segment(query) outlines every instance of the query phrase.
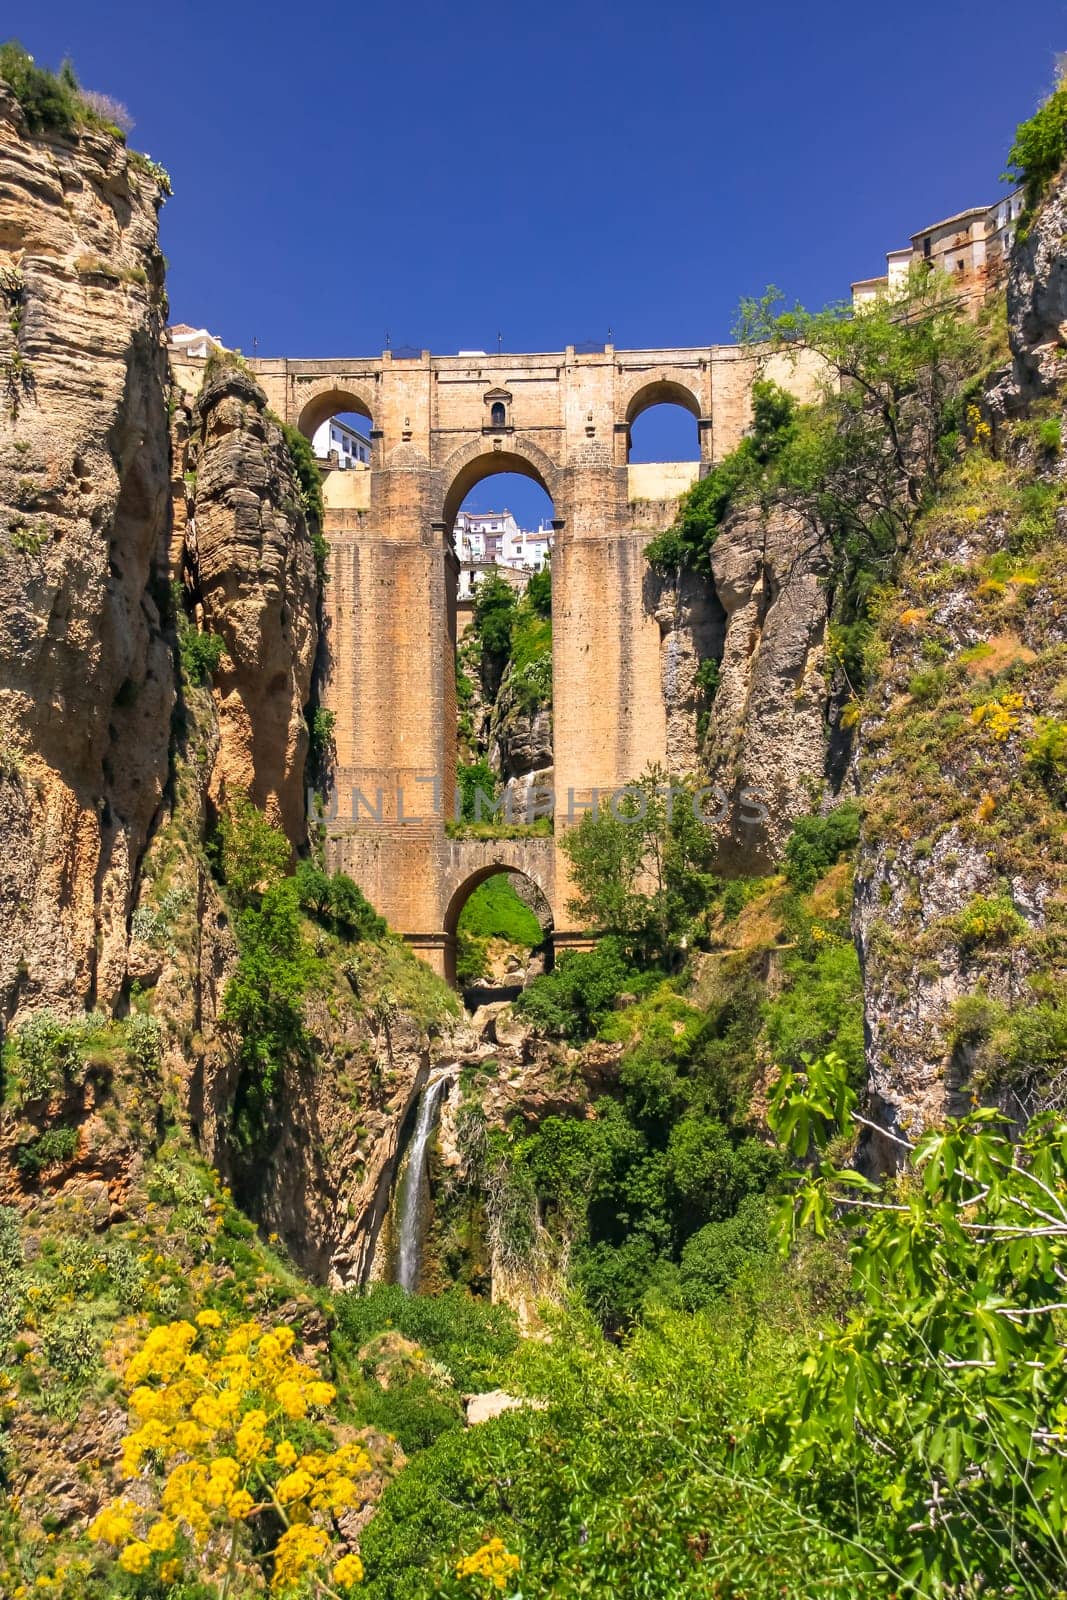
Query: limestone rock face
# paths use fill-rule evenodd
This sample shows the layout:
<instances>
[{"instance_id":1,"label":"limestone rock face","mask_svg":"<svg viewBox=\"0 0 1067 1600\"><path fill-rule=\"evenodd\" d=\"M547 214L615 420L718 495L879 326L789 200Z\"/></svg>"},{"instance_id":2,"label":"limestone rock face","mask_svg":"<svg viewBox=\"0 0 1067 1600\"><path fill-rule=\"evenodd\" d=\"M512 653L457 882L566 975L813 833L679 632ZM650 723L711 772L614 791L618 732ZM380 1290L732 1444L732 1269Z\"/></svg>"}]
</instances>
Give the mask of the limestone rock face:
<instances>
[{"instance_id":1,"label":"limestone rock face","mask_svg":"<svg viewBox=\"0 0 1067 1600\"><path fill-rule=\"evenodd\" d=\"M679 584L662 582L655 610L661 633L661 677L666 716L668 771L681 776L699 771L702 721L708 710L707 697L697 677L704 660L721 661L725 636L725 614L714 590L696 574L683 573Z\"/></svg>"},{"instance_id":2,"label":"limestone rock face","mask_svg":"<svg viewBox=\"0 0 1067 1600\"><path fill-rule=\"evenodd\" d=\"M1028 398L1054 387L1067 337L1067 256L1062 245L1067 232L1067 186L1058 184L1034 217L1024 239L1017 240L1012 253L1007 286L1008 329L1013 358L1013 381L1023 398Z\"/></svg>"},{"instance_id":3,"label":"limestone rock face","mask_svg":"<svg viewBox=\"0 0 1067 1600\"><path fill-rule=\"evenodd\" d=\"M876 1117L892 1130L910 1134L981 1099L998 1104L1011 1116L1026 1117L1041 1106L1043 1064L1035 1044L1013 1060L981 1025L964 1025L957 1002L972 1000L974 1016L1025 1014L1067 977L1063 969L1063 884L1067 862L1062 810L1026 758L1042 716L1056 715L1062 692L1062 650L1067 638L1063 507L1045 532L1017 540L1011 490L1063 470L1019 435L1004 434L1005 462L986 462L957 504L936 505L921 523L903 574L898 606L882 622L885 666L867 701L860 730L858 767L865 818L857 865L854 925L863 965L869 1077ZM1025 411L1027 400L1052 387L1054 370L1062 361L1067 282L1061 243L1067 223L1067 187L1058 187L1011 258L1008 297L1012 366L995 375L986 392L1000 421ZM999 928L966 934L976 904L998 907ZM900 1153L878 1142L869 1151L874 1165L894 1165Z\"/></svg>"},{"instance_id":4,"label":"limestone rock face","mask_svg":"<svg viewBox=\"0 0 1067 1600\"><path fill-rule=\"evenodd\" d=\"M754 510L732 516L717 538L712 554L713 585L724 619L718 685L711 705L704 759L708 779L718 789L706 813L719 806L720 862L728 872L761 873L774 867L796 816L809 812L825 770L827 688L824 672L827 607L823 558L808 529L784 514L767 518Z\"/></svg>"},{"instance_id":5,"label":"limestone rock face","mask_svg":"<svg viewBox=\"0 0 1067 1600\"><path fill-rule=\"evenodd\" d=\"M509 670L505 675L490 711L488 730L488 760L494 771L499 772L514 815L520 820L525 817L528 805L533 804L532 791L551 791L553 779L552 712L547 706L527 711L513 689Z\"/></svg>"},{"instance_id":6,"label":"limestone rock face","mask_svg":"<svg viewBox=\"0 0 1067 1600\"><path fill-rule=\"evenodd\" d=\"M308 736L305 718L318 642L318 586L314 555L288 450L255 380L236 363L209 367L194 407L185 446L180 519L185 523L185 558L203 629L224 639L226 652L214 676L219 718L220 743L210 793L216 805L230 792L247 793L297 846L305 836L303 778Z\"/></svg>"},{"instance_id":7,"label":"limestone rock face","mask_svg":"<svg viewBox=\"0 0 1067 1600\"><path fill-rule=\"evenodd\" d=\"M0 999L7 1020L39 1005L111 1004L124 982L127 929L138 865L166 783L174 682L172 652L162 630L169 472L165 382L163 262L157 239L158 185L133 166L122 143L102 133L30 136L18 105L0 83L0 612Z\"/></svg>"}]
</instances>

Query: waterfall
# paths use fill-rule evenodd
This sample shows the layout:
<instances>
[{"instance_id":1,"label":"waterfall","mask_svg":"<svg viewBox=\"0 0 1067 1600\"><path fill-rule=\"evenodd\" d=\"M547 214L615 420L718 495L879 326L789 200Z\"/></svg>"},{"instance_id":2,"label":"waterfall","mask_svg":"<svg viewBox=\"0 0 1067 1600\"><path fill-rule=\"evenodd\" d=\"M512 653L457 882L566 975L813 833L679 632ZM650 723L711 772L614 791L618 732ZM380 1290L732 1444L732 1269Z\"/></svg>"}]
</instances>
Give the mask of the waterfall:
<instances>
[{"instance_id":1,"label":"waterfall","mask_svg":"<svg viewBox=\"0 0 1067 1600\"><path fill-rule=\"evenodd\" d=\"M414 1291L418 1279L423 1187L427 1148L434 1129L437 1109L442 1088L454 1075L455 1068L447 1068L428 1080L420 1098L415 1127L407 1149L403 1173L396 1197L397 1253L397 1282L410 1292Z\"/></svg>"}]
</instances>

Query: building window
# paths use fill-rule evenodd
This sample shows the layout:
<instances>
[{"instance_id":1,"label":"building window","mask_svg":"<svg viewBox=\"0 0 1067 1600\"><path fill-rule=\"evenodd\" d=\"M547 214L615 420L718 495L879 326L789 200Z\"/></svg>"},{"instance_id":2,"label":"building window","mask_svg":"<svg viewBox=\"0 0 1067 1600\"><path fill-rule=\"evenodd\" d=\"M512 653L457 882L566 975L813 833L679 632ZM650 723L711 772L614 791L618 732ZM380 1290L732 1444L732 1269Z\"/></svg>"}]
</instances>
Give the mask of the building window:
<instances>
[{"instance_id":1,"label":"building window","mask_svg":"<svg viewBox=\"0 0 1067 1600\"><path fill-rule=\"evenodd\" d=\"M503 402L497 401L492 404L491 411L491 425L495 428L503 428L506 424L506 409Z\"/></svg>"}]
</instances>

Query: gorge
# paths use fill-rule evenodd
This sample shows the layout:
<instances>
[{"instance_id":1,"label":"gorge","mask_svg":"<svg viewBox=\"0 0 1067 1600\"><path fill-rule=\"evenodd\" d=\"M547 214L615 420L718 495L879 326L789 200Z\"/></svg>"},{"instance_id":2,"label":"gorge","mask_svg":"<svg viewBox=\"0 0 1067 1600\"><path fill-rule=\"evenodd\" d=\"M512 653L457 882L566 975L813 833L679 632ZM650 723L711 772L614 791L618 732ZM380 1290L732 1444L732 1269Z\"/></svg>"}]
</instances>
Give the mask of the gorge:
<instances>
[{"instance_id":1,"label":"gorge","mask_svg":"<svg viewBox=\"0 0 1067 1600\"><path fill-rule=\"evenodd\" d=\"M8 44L0 50L0 948L0 1594L241 1600L254 1594L775 1596L1041 1596L1064 1590L1064 1085L1067 1081L1067 471L1062 430L1067 391L1067 86L1020 129L1010 159L1025 205L1009 257L972 306L944 273L915 264L895 293L819 313L748 301L737 346L315 360L193 356L173 343L157 220L170 180L81 89ZM487 584L458 630L452 526L470 487L502 469L533 476L553 498L553 559L520 596ZM701 460L688 467L627 461L631 424L664 396L681 401L698 424ZM368 469L342 470L310 445L323 419L351 410L372 420ZM477 782L519 797L519 813L484 820L466 803ZM537 786L555 790L553 815L527 814Z\"/></svg>"}]
</instances>

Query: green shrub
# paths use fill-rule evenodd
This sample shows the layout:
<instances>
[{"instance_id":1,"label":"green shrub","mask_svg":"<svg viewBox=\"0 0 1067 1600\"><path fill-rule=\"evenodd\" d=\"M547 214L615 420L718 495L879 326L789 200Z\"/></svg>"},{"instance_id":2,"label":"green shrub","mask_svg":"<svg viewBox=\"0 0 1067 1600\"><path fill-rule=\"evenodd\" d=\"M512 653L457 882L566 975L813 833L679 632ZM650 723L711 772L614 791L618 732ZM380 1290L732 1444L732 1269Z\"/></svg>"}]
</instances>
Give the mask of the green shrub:
<instances>
[{"instance_id":1,"label":"green shrub","mask_svg":"<svg viewBox=\"0 0 1067 1600\"><path fill-rule=\"evenodd\" d=\"M302 910L342 938L352 940L380 938L386 932L386 922L374 909L353 880L342 872L329 876L308 859L298 862L294 878L298 901Z\"/></svg>"},{"instance_id":2,"label":"green shrub","mask_svg":"<svg viewBox=\"0 0 1067 1600\"><path fill-rule=\"evenodd\" d=\"M849 1082L861 1083L865 1065L863 1018L863 987L856 948L851 940L819 942L785 957L783 977L787 980L764 1008L766 1037L775 1061L799 1069L805 1056L818 1056L831 1047L848 1063Z\"/></svg>"},{"instance_id":3,"label":"green shrub","mask_svg":"<svg viewBox=\"0 0 1067 1600\"><path fill-rule=\"evenodd\" d=\"M35 1100L57 1093L68 1083L80 1081L89 1047L108 1031L109 1023L99 1012L71 1018L61 1018L49 1009L33 1015L8 1037L4 1052L6 1072L13 1078L20 1100Z\"/></svg>"},{"instance_id":4,"label":"green shrub","mask_svg":"<svg viewBox=\"0 0 1067 1600\"><path fill-rule=\"evenodd\" d=\"M258 906L247 905L237 918L238 964L224 991L222 1019L239 1034L239 1057L242 1070L235 1113L245 1144L253 1143L284 1062L307 1051L303 1012L303 999L315 962L303 936L296 881L290 877L274 884L264 892Z\"/></svg>"},{"instance_id":5,"label":"green shrub","mask_svg":"<svg viewBox=\"0 0 1067 1600\"><path fill-rule=\"evenodd\" d=\"M1035 731L1026 751L1026 764L1056 796L1062 797L1067 789L1067 722L1054 717L1035 719Z\"/></svg>"},{"instance_id":6,"label":"green shrub","mask_svg":"<svg viewBox=\"0 0 1067 1600\"><path fill-rule=\"evenodd\" d=\"M488 950L489 939L470 935L460 928L456 932L456 981L461 990L479 982L487 976L489 971Z\"/></svg>"},{"instance_id":7,"label":"green shrub","mask_svg":"<svg viewBox=\"0 0 1067 1600\"><path fill-rule=\"evenodd\" d=\"M854 850L859 838L861 816L858 804L847 800L825 815L811 815L797 820L785 848L784 869L786 878L798 892L809 893L821 877L845 854Z\"/></svg>"},{"instance_id":8,"label":"green shrub","mask_svg":"<svg viewBox=\"0 0 1067 1600\"><path fill-rule=\"evenodd\" d=\"M1060 453L1062 446L1062 427L1061 420L1057 417L1044 419L1039 425L1037 436L1039 448L1048 456L1056 456Z\"/></svg>"},{"instance_id":9,"label":"green shrub","mask_svg":"<svg viewBox=\"0 0 1067 1600\"><path fill-rule=\"evenodd\" d=\"M243 907L279 882L289 866L292 852L285 834L270 824L262 811L246 795L238 795L229 801L219 818L215 852L223 882L236 907Z\"/></svg>"},{"instance_id":10,"label":"green shrub","mask_svg":"<svg viewBox=\"0 0 1067 1600\"><path fill-rule=\"evenodd\" d=\"M189 619L184 619L184 626L178 626L179 648L182 671L185 681L196 686L204 686L210 683L226 651L225 642L221 636L208 632L200 632Z\"/></svg>"},{"instance_id":11,"label":"green shrub","mask_svg":"<svg viewBox=\"0 0 1067 1600\"><path fill-rule=\"evenodd\" d=\"M136 1061L148 1071L159 1067L161 1056L162 1029L158 1020L150 1014L135 1011L127 1020L124 1026L126 1048Z\"/></svg>"},{"instance_id":12,"label":"green shrub","mask_svg":"<svg viewBox=\"0 0 1067 1600\"><path fill-rule=\"evenodd\" d=\"M36 65L33 59L18 41L11 40L0 46L0 76L9 86L22 109L31 132L72 132L78 119L77 80L67 62L58 75Z\"/></svg>"},{"instance_id":13,"label":"green shrub","mask_svg":"<svg viewBox=\"0 0 1067 1600\"><path fill-rule=\"evenodd\" d=\"M590 951L563 951L552 971L535 979L514 1002L515 1010L535 1028L547 1034L578 1042L593 1035L620 993L649 984L626 960L619 942L612 938L604 938Z\"/></svg>"},{"instance_id":14,"label":"green shrub","mask_svg":"<svg viewBox=\"0 0 1067 1600\"><path fill-rule=\"evenodd\" d=\"M485 820L492 823L493 808L497 799L498 775L484 758L470 763L461 763L457 768L456 780L460 801L460 815L462 820L469 822Z\"/></svg>"},{"instance_id":15,"label":"green shrub","mask_svg":"<svg viewBox=\"0 0 1067 1600\"><path fill-rule=\"evenodd\" d=\"M709 1223L690 1238L682 1251L680 1277L684 1302L691 1310L708 1306L731 1289L747 1270L766 1261L773 1253L768 1202L762 1194L754 1193L742 1199L735 1214L727 1218Z\"/></svg>"},{"instance_id":16,"label":"green shrub","mask_svg":"<svg viewBox=\"0 0 1067 1600\"><path fill-rule=\"evenodd\" d=\"M540 944L544 936L540 923L530 908L519 896L506 873L498 873L486 880L474 890L461 911L458 923L458 934L477 939L497 938L531 949Z\"/></svg>"},{"instance_id":17,"label":"green shrub","mask_svg":"<svg viewBox=\"0 0 1067 1600\"><path fill-rule=\"evenodd\" d=\"M313 782L321 786L325 783L333 757L336 718L335 713L321 706L315 706L308 719L309 739L307 766Z\"/></svg>"},{"instance_id":18,"label":"green shrub","mask_svg":"<svg viewBox=\"0 0 1067 1600\"><path fill-rule=\"evenodd\" d=\"M429 1447L446 1432L464 1426L464 1409L459 1396L421 1375L415 1375L402 1382L390 1383L388 1389L369 1384L360 1395L360 1421L397 1437L405 1452L410 1455Z\"/></svg>"},{"instance_id":19,"label":"green shrub","mask_svg":"<svg viewBox=\"0 0 1067 1600\"><path fill-rule=\"evenodd\" d=\"M320 582L325 580L329 549L324 533L325 513L322 488L322 476L311 444L297 428L279 421L279 425L300 490L302 506L306 517Z\"/></svg>"},{"instance_id":20,"label":"green shrub","mask_svg":"<svg viewBox=\"0 0 1067 1600\"><path fill-rule=\"evenodd\" d=\"M935 702L942 694L949 679L945 668L940 665L917 672L908 681L908 694L920 704L925 705Z\"/></svg>"},{"instance_id":21,"label":"green shrub","mask_svg":"<svg viewBox=\"0 0 1067 1600\"><path fill-rule=\"evenodd\" d=\"M514 1350L519 1340L514 1316L508 1308L475 1298L457 1287L435 1297L412 1295L396 1284L377 1284L368 1289L339 1294L335 1300L338 1331L352 1355L377 1334L393 1329L415 1342L447 1368L458 1390L470 1390L492 1383L501 1360Z\"/></svg>"},{"instance_id":22,"label":"green shrub","mask_svg":"<svg viewBox=\"0 0 1067 1600\"><path fill-rule=\"evenodd\" d=\"M41 1345L45 1357L54 1374L67 1386L76 1391L82 1389L99 1370L100 1358L96 1332L89 1314L85 1310L76 1309L57 1316L50 1320L42 1330Z\"/></svg>"},{"instance_id":23,"label":"green shrub","mask_svg":"<svg viewBox=\"0 0 1067 1600\"><path fill-rule=\"evenodd\" d=\"M967 949L1004 944L1026 931L1027 925L1008 894L1000 894L993 896L975 895L956 918L956 930L962 948Z\"/></svg>"},{"instance_id":24,"label":"green shrub","mask_svg":"<svg viewBox=\"0 0 1067 1600\"><path fill-rule=\"evenodd\" d=\"M39 1135L16 1146L14 1160L20 1171L29 1176L34 1176L46 1169L66 1161L75 1153L79 1139L79 1130L72 1126L60 1126L47 1129Z\"/></svg>"},{"instance_id":25,"label":"green shrub","mask_svg":"<svg viewBox=\"0 0 1067 1600\"><path fill-rule=\"evenodd\" d=\"M1018 126L1008 157L1008 169L1005 176L1009 181L1023 186L1027 212L1032 212L1040 202L1047 187L1063 165L1067 154L1067 83L1061 81L1035 114Z\"/></svg>"}]
</instances>

